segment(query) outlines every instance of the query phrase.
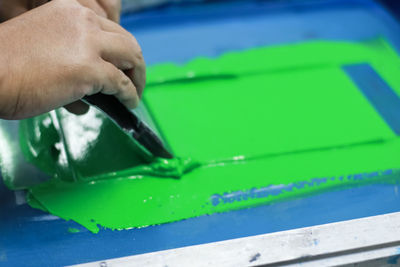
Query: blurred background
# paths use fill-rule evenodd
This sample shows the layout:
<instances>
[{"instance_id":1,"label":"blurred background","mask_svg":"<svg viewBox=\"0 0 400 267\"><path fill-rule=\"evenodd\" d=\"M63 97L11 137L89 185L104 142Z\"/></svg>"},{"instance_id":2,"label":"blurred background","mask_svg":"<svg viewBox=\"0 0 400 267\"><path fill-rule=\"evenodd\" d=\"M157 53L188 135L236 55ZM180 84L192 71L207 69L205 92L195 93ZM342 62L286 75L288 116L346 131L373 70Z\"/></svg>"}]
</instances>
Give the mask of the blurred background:
<instances>
[{"instance_id":1,"label":"blurred background","mask_svg":"<svg viewBox=\"0 0 400 267\"><path fill-rule=\"evenodd\" d=\"M136 12L152 8L165 6L170 5L179 4L177 5L188 4L198 3L205 2L203 3L212 2L230 2L239 1L246 2L246 0L122 0L122 8L123 6L122 13ZM396 0L376 0L382 3L391 8L392 10L399 11L400 7L400 1ZM282 2L286 3L295 2L311 2L308 0L256 0L256 2ZM319 1L327 1L325 0L314 0L314 2Z\"/></svg>"}]
</instances>

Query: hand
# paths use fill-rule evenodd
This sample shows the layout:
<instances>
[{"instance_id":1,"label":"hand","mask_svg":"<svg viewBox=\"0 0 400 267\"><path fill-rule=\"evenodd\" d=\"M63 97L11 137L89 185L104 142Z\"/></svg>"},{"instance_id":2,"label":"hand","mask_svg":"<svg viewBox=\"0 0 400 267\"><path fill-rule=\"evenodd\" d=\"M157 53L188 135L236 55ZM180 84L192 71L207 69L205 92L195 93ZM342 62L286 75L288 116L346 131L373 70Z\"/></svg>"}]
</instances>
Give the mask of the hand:
<instances>
[{"instance_id":1,"label":"hand","mask_svg":"<svg viewBox=\"0 0 400 267\"><path fill-rule=\"evenodd\" d=\"M12 18L22 14L29 10L37 7L50 1L51 0L0 0L0 22L5 21ZM109 19L119 23L120 18L121 0L78 0L82 5L87 7L95 11L98 15ZM77 101L72 103L65 106L67 110L76 114L84 114L89 108L86 104L81 101Z\"/></svg>"},{"instance_id":2,"label":"hand","mask_svg":"<svg viewBox=\"0 0 400 267\"><path fill-rule=\"evenodd\" d=\"M140 47L134 37L117 24L98 15L90 9L84 7L75 0L54 0L48 3L5 22L0 25L0 117L8 119L20 119L40 114L76 101L87 95L91 95L99 92L116 96L120 101L130 108L136 107L145 84L145 66Z\"/></svg>"},{"instance_id":3,"label":"hand","mask_svg":"<svg viewBox=\"0 0 400 267\"><path fill-rule=\"evenodd\" d=\"M12 18L22 14L29 10L39 6L48 2L50 0L0 0L0 22L5 21ZM121 4L121 0L78 0L82 5L91 9L99 15L107 18L115 22L119 23L120 17Z\"/></svg>"}]
</instances>

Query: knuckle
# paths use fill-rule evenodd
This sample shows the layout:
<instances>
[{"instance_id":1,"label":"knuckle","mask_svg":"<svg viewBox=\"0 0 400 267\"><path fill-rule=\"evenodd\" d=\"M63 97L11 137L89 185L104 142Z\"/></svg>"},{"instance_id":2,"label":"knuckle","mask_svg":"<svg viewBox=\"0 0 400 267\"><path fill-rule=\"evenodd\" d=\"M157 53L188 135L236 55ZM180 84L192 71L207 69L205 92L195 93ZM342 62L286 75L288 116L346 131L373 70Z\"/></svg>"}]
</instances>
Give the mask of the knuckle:
<instances>
[{"instance_id":1,"label":"knuckle","mask_svg":"<svg viewBox=\"0 0 400 267\"><path fill-rule=\"evenodd\" d=\"M129 78L124 75L124 76L121 77L119 82L120 88L124 88L123 89L127 88L130 84L131 82Z\"/></svg>"},{"instance_id":2,"label":"knuckle","mask_svg":"<svg viewBox=\"0 0 400 267\"><path fill-rule=\"evenodd\" d=\"M114 72L113 73L113 78L117 86L118 91L122 93L126 92L126 90L130 87L131 81L121 70L119 70Z\"/></svg>"}]
</instances>

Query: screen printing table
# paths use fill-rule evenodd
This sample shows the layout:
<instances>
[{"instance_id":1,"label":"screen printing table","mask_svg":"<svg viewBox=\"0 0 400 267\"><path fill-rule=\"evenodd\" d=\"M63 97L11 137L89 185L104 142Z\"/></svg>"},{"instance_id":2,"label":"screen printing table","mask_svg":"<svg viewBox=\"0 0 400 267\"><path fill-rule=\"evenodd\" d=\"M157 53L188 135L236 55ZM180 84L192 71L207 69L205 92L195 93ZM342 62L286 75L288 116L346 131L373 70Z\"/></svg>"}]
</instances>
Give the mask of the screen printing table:
<instances>
[{"instance_id":1,"label":"screen printing table","mask_svg":"<svg viewBox=\"0 0 400 267\"><path fill-rule=\"evenodd\" d=\"M224 266L299 264L307 265L365 263L376 264L396 264L400 254L400 197L397 184L368 185L332 191L310 196L247 209L189 219L183 221L137 229L114 231L103 229L97 234L93 234L73 221L66 221L26 205L24 191L9 191L0 180L0 266L55 266L87 263L91 266L114 266L120 264L132 266L208 266ZM350 1L329 0L325 1L251 1L214 3L198 5L166 6L159 9L123 16L121 24L134 34L143 48L145 57L148 65L164 62L184 63L197 56L215 57L227 51L313 39L342 40L364 40L384 35L400 52L400 25L380 4L366 0ZM76 233L68 232L69 228L79 229Z\"/></svg>"}]
</instances>

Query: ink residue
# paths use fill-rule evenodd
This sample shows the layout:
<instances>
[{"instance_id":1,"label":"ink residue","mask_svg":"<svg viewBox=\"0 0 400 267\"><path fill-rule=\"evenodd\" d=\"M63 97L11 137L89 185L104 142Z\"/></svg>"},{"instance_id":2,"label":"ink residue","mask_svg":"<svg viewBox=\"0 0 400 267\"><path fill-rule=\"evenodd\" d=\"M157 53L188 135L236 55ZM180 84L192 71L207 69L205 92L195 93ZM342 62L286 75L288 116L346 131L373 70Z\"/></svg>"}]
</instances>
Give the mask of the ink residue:
<instances>
[{"instance_id":1,"label":"ink residue","mask_svg":"<svg viewBox=\"0 0 400 267\"><path fill-rule=\"evenodd\" d=\"M165 140L178 158L173 160L145 159L135 152L137 148L104 115L93 109L83 116L75 116L61 110L21 122L21 146L28 160L54 178L29 189L28 201L31 206L42 209L67 220L74 220L94 232L99 232L99 226L112 229L125 229L165 223L203 215L266 204L343 187L352 187L370 183L397 183L399 178L400 140L341 67L361 63L370 65L396 94L400 94L400 58L385 40L377 39L367 42L338 42L320 41L254 49L226 54L214 59L198 58L182 66L163 64L149 68L149 85L144 95L144 103Z\"/></svg>"}]
</instances>

